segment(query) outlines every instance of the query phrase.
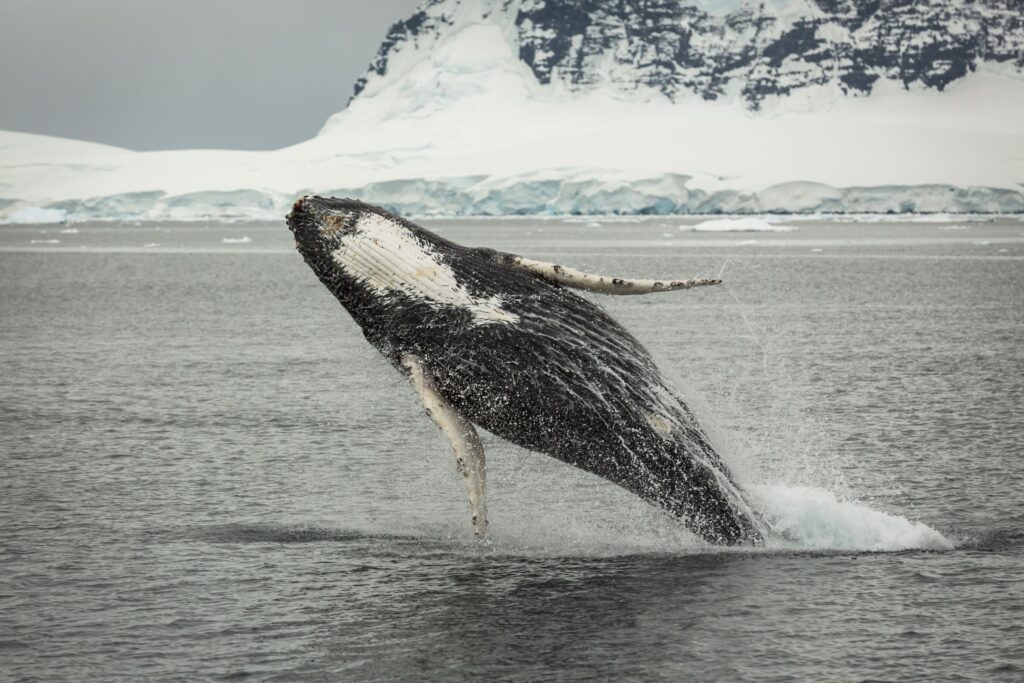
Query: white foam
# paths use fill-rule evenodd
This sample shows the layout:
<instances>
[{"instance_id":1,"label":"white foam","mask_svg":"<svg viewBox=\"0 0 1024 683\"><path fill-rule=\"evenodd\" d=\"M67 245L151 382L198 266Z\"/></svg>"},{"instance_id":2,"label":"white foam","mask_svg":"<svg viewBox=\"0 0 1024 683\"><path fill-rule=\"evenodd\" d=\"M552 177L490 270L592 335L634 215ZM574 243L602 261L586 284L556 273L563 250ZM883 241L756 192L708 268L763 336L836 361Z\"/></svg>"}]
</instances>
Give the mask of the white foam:
<instances>
[{"instance_id":1,"label":"white foam","mask_svg":"<svg viewBox=\"0 0 1024 683\"><path fill-rule=\"evenodd\" d=\"M939 532L920 522L913 521L901 516L884 513L857 502L842 500L831 492L821 488L764 485L747 487L771 528L778 536L769 540L769 547L791 549L877 551L896 551L914 549L951 550L955 546Z\"/></svg>"},{"instance_id":2,"label":"white foam","mask_svg":"<svg viewBox=\"0 0 1024 683\"><path fill-rule=\"evenodd\" d=\"M31 244L59 244L61 240L57 239L35 239L30 241Z\"/></svg>"},{"instance_id":3,"label":"white foam","mask_svg":"<svg viewBox=\"0 0 1024 683\"><path fill-rule=\"evenodd\" d=\"M251 238L247 236L244 236L240 238L223 238L220 242L227 244L247 244L252 242Z\"/></svg>"},{"instance_id":4,"label":"white foam","mask_svg":"<svg viewBox=\"0 0 1024 683\"><path fill-rule=\"evenodd\" d=\"M60 231L61 234L78 234L79 230L77 228L71 227L72 228L67 228Z\"/></svg>"}]
</instances>

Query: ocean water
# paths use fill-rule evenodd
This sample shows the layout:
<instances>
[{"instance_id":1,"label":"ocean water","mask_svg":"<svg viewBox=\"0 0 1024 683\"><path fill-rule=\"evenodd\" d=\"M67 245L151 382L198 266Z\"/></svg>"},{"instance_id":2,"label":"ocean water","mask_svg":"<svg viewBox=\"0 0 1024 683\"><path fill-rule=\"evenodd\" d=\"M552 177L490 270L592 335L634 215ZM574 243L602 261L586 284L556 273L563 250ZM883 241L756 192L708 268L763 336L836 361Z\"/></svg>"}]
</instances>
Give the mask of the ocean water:
<instances>
[{"instance_id":1,"label":"ocean water","mask_svg":"<svg viewBox=\"0 0 1024 683\"><path fill-rule=\"evenodd\" d=\"M593 680L1022 680L1024 667L1024 222L1015 219L918 222L800 220L794 232L696 232L694 219L587 219L424 220L446 237L612 274L640 276L722 275L720 287L639 297L599 298L648 348L693 404L732 466L781 535L763 548L723 550L702 544L672 520L601 480L486 435L491 539L473 541L467 502L449 450L405 383L368 345L344 311L304 266L282 224L99 224L0 227L0 680Z\"/></svg>"}]
</instances>

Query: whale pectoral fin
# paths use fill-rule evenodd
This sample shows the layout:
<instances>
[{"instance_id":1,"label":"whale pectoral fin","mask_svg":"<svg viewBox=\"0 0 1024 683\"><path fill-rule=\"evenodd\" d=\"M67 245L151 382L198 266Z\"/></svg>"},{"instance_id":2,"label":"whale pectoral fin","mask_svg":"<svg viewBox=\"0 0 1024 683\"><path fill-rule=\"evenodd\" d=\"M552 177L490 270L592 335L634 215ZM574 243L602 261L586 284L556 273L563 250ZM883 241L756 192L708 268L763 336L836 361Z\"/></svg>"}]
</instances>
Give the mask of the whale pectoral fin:
<instances>
[{"instance_id":1,"label":"whale pectoral fin","mask_svg":"<svg viewBox=\"0 0 1024 683\"><path fill-rule=\"evenodd\" d=\"M401 366L408 371L411 382L419 395L427 412L451 443L455 454L458 471L463 477L469 496L472 514L472 526L477 537L486 536L487 518L485 491L485 461L483 448L473 424L467 419L438 391L432 378L420 359L416 355L408 354L401 358Z\"/></svg>"},{"instance_id":2,"label":"whale pectoral fin","mask_svg":"<svg viewBox=\"0 0 1024 683\"><path fill-rule=\"evenodd\" d=\"M615 295L634 295L677 290L720 284L720 279L699 278L684 280L665 280L617 278L584 272L557 264L535 260L511 254L500 254L494 253L505 264L525 270L543 279L569 287L592 292Z\"/></svg>"}]
</instances>

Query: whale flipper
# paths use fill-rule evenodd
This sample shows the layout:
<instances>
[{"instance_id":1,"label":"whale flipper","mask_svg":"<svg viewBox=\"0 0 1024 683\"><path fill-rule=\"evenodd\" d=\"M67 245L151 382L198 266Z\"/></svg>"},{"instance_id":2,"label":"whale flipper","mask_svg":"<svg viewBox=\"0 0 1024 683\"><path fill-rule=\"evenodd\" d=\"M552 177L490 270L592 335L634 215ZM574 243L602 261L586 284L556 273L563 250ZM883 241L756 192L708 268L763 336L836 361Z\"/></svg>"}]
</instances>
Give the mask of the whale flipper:
<instances>
[{"instance_id":1,"label":"whale flipper","mask_svg":"<svg viewBox=\"0 0 1024 683\"><path fill-rule=\"evenodd\" d=\"M463 477L469 496L472 514L472 526L477 537L486 536L487 518L485 491L485 461L483 448L475 428L437 389L434 381L420 359L413 354L405 354L401 360L401 365L409 374L410 380L419 395L427 413L431 417L451 443L455 453L458 471Z\"/></svg>"},{"instance_id":2,"label":"whale flipper","mask_svg":"<svg viewBox=\"0 0 1024 683\"><path fill-rule=\"evenodd\" d=\"M589 273L558 264L527 258L519 255L496 252L492 252L492 257L509 266L524 270L545 280L576 289L598 293L614 295L636 295L667 291L671 291L720 284L720 279L699 278L683 280L666 280L621 278Z\"/></svg>"}]
</instances>

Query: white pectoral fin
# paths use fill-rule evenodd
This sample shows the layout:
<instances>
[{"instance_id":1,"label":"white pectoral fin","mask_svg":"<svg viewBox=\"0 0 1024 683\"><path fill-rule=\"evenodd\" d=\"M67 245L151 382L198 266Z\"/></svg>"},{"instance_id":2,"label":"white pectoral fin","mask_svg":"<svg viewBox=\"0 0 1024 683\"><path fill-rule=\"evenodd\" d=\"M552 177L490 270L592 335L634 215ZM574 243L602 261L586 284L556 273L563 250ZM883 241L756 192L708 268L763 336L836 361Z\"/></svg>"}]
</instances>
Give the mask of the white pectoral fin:
<instances>
[{"instance_id":1,"label":"white pectoral fin","mask_svg":"<svg viewBox=\"0 0 1024 683\"><path fill-rule=\"evenodd\" d=\"M615 295L634 295L685 289L719 284L722 280L701 278L685 280L665 280L617 278L588 273L556 264L526 258L519 256L511 256L505 261L517 267L521 268L547 280L566 286L587 291Z\"/></svg>"},{"instance_id":2,"label":"white pectoral fin","mask_svg":"<svg viewBox=\"0 0 1024 683\"><path fill-rule=\"evenodd\" d=\"M433 380L420 359L414 355L408 354L402 357L401 365L408 371L411 382L422 400L425 410L449 440L454 450L458 470L463 477L469 496L472 513L472 525L477 538L486 535L487 515L485 493L485 463L483 447L472 423L463 416L437 389Z\"/></svg>"}]
</instances>

